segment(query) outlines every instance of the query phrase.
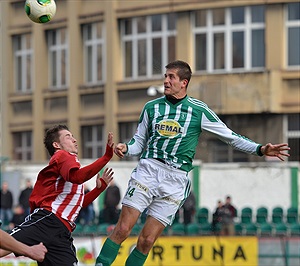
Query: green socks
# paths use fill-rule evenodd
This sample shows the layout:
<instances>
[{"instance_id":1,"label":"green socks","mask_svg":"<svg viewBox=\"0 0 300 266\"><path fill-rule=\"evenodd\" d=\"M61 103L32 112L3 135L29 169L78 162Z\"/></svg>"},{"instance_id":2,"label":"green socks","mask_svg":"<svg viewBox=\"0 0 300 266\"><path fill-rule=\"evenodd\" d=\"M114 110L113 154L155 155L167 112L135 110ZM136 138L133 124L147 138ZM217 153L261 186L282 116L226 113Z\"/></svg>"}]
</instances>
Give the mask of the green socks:
<instances>
[{"instance_id":1,"label":"green socks","mask_svg":"<svg viewBox=\"0 0 300 266\"><path fill-rule=\"evenodd\" d=\"M118 254L119 248L120 250L120 245L115 243L110 239L108 237L104 243L99 255L96 260L95 266L110 266L114 261ZM126 261L125 266L143 266L147 258L148 254L146 255L142 253L135 248L134 249L130 254Z\"/></svg>"},{"instance_id":2,"label":"green socks","mask_svg":"<svg viewBox=\"0 0 300 266\"><path fill-rule=\"evenodd\" d=\"M120 246L121 245L117 244L108 238L107 238L102 248L98 257L97 257L95 266L110 266L113 262L118 254L119 248L120 250Z\"/></svg>"},{"instance_id":3,"label":"green socks","mask_svg":"<svg viewBox=\"0 0 300 266\"><path fill-rule=\"evenodd\" d=\"M148 254L146 255L142 253L135 248L134 249L130 254L126 261L125 266L143 266L147 258Z\"/></svg>"}]
</instances>

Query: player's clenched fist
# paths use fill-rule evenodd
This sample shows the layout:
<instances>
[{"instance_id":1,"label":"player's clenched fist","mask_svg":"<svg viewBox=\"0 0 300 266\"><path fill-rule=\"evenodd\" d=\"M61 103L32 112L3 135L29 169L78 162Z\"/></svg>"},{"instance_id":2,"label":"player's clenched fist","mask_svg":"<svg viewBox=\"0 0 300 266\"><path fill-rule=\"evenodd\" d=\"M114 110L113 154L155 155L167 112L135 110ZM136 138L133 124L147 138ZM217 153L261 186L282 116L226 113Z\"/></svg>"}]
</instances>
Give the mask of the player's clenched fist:
<instances>
[{"instance_id":1,"label":"player's clenched fist","mask_svg":"<svg viewBox=\"0 0 300 266\"><path fill-rule=\"evenodd\" d=\"M123 158L125 153L127 152L127 145L124 143L121 143L117 144L114 150L114 152L118 157Z\"/></svg>"}]
</instances>

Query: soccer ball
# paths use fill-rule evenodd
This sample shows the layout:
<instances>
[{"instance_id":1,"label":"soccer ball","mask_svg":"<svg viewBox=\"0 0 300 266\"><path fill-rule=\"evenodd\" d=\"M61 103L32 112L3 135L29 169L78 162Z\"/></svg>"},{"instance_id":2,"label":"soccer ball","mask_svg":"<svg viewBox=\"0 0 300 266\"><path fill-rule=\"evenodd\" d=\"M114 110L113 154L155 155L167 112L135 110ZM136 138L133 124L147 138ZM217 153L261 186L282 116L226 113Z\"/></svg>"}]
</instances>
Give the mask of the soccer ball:
<instances>
[{"instance_id":1,"label":"soccer ball","mask_svg":"<svg viewBox=\"0 0 300 266\"><path fill-rule=\"evenodd\" d=\"M25 3L25 11L27 15L33 22L40 23L46 23L50 21L54 16L56 12L56 4L54 0L26 0Z\"/></svg>"}]
</instances>

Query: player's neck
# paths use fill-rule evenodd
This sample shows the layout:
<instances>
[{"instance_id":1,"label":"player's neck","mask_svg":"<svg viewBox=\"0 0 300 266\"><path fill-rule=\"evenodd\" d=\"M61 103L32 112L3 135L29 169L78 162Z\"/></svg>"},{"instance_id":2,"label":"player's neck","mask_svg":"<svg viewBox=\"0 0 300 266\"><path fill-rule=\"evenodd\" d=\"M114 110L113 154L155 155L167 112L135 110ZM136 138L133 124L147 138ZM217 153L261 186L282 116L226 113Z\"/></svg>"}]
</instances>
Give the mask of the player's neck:
<instances>
[{"instance_id":1,"label":"player's neck","mask_svg":"<svg viewBox=\"0 0 300 266\"><path fill-rule=\"evenodd\" d=\"M166 99L173 104L176 104L187 97L187 95L183 96L185 97L179 98L175 98L171 96L166 96Z\"/></svg>"}]
</instances>

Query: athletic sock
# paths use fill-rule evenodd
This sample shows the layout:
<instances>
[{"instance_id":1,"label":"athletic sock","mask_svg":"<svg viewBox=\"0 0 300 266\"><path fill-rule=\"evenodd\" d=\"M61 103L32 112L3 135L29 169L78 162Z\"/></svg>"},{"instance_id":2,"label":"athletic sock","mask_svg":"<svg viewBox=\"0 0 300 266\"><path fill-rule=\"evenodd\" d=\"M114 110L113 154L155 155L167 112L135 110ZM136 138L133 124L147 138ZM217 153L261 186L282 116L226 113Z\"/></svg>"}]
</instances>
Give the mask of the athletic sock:
<instances>
[{"instance_id":1,"label":"athletic sock","mask_svg":"<svg viewBox=\"0 0 300 266\"><path fill-rule=\"evenodd\" d=\"M116 257L120 248L120 245L115 243L111 239L107 238L103 245L103 246L96 260L96 262L95 266L109 266L112 264Z\"/></svg>"},{"instance_id":2,"label":"athletic sock","mask_svg":"<svg viewBox=\"0 0 300 266\"><path fill-rule=\"evenodd\" d=\"M130 254L126 261L125 266L143 266L147 258L148 254L145 255L135 248L134 249Z\"/></svg>"}]
</instances>

